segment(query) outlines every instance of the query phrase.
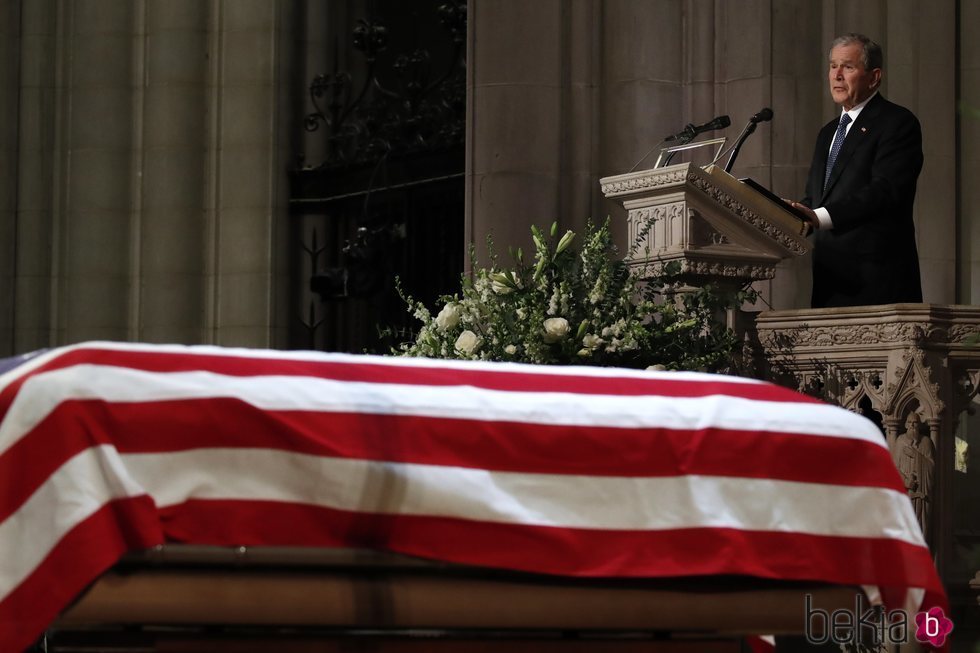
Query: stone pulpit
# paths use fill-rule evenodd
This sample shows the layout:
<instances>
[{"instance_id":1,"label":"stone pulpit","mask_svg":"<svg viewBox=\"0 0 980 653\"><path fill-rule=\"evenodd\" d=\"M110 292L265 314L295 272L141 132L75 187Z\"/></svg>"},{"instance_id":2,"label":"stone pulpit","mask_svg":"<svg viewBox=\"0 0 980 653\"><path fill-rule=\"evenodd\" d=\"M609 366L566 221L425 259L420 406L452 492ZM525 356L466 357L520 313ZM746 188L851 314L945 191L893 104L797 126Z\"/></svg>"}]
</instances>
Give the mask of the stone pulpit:
<instances>
[{"instance_id":1,"label":"stone pulpit","mask_svg":"<svg viewBox=\"0 0 980 653\"><path fill-rule=\"evenodd\" d=\"M693 287L708 283L740 286L752 281L773 278L777 264L784 258L806 254L810 249L805 237L806 224L790 212L786 205L763 189L738 180L717 166L700 167L689 163L602 178L600 182L604 195L621 203L628 212L629 242L634 248L630 261L636 266L645 266L653 272L671 262L679 263L686 282Z\"/></svg>"}]
</instances>

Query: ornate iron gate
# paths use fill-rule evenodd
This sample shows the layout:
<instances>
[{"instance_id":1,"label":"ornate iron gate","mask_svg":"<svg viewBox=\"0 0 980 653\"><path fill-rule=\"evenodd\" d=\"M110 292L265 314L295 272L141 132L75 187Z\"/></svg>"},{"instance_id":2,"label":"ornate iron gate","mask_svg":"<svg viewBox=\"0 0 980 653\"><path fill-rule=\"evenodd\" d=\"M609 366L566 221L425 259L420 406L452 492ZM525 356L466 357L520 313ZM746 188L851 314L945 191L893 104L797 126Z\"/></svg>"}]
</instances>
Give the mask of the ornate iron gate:
<instances>
[{"instance_id":1,"label":"ornate iron gate","mask_svg":"<svg viewBox=\"0 0 980 653\"><path fill-rule=\"evenodd\" d=\"M363 80L343 70L316 76L309 88L313 110L306 118L306 130L324 135L325 161L291 172L291 209L296 257L293 267L294 291L291 309L297 318L290 332L290 346L335 351L387 351L393 342L379 334L381 327L408 335L412 319L397 292L396 279L407 294L428 303L458 287L464 255L464 163L466 2L375 2L376 16L360 19L351 34L351 48L365 59ZM431 21L442 26L442 43L432 37L433 30L413 28L413 36L428 35L429 43L393 38L387 23L406 30L415 21ZM393 53L395 40L402 45Z\"/></svg>"}]
</instances>

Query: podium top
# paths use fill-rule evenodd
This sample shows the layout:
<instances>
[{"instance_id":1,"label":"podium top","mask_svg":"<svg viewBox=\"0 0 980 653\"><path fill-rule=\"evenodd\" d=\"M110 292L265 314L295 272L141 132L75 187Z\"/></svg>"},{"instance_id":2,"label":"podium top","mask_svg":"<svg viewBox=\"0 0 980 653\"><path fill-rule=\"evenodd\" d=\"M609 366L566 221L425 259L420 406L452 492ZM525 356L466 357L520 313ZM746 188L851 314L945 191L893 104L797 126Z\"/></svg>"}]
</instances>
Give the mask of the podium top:
<instances>
[{"instance_id":1,"label":"podium top","mask_svg":"<svg viewBox=\"0 0 980 653\"><path fill-rule=\"evenodd\" d=\"M778 256L782 258L805 255L811 247L806 238L807 226L781 200L770 193L766 195L749 185L740 181L715 164L703 168L690 163L684 163L662 168L645 170L599 179L605 197L618 200L629 210L676 200L679 192L714 229L726 236L731 241L748 249Z\"/></svg>"}]
</instances>

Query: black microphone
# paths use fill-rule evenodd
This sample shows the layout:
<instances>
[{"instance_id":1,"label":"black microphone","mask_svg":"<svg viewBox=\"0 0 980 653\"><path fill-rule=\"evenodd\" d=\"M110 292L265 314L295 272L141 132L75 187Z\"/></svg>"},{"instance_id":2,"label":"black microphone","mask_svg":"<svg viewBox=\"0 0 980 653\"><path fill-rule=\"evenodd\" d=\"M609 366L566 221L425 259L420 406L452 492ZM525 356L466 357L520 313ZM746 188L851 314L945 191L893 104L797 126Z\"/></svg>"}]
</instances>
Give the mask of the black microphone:
<instances>
[{"instance_id":1,"label":"black microphone","mask_svg":"<svg viewBox=\"0 0 980 653\"><path fill-rule=\"evenodd\" d=\"M756 130L758 122L770 121L773 117L773 111L768 107L763 109L751 117L749 121L738 138L725 167L725 172L730 172L734 164L736 158L746 138Z\"/></svg>"},{"instance_id":2,"label":"black microphone","mask_svg":"<svg viewBox=\"0 0 980 653\"><path fill-rule=\"evenodd\" d=\"M693 124L689 124L681 131L669 136L664 139L667 142L678 140L688 142L694 139L698 135L705 132L726 128L732 124L729 115L723 115L717 117L710 121L699 126Z\"/></svg>"}]
</instances>

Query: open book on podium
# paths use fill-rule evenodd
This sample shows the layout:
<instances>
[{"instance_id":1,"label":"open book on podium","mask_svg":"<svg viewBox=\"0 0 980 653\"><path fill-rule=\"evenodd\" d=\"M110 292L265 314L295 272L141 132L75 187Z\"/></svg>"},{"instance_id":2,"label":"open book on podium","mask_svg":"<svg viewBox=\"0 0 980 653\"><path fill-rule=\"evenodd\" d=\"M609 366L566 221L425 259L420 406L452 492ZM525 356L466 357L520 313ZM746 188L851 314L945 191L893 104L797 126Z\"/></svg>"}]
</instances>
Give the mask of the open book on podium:
<instances>
[{"instance_id":1,"label":"open book on podium","mask_svg":"<svg viewBox=\"0 0 980 653\"><path fill-rule=\"evenodd\" d=\"M733 280L755 280L773 278L777 264L783 259L807 254L811 246L807 240L808 224L791 206L754 181L737 179L717 165L699 166L689 162L604 178L600 182L605 196L622 204L629 214L629 240L641 254L633 257L633 263L646 265L680 261L684 271L693 277L726 278Z\"/></svg>"}]
</instances>

